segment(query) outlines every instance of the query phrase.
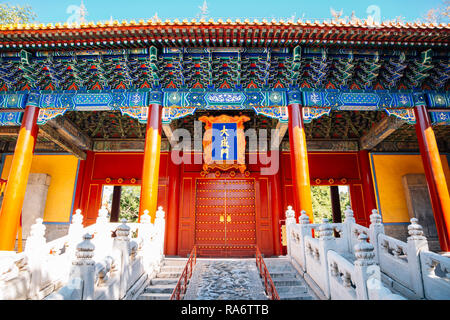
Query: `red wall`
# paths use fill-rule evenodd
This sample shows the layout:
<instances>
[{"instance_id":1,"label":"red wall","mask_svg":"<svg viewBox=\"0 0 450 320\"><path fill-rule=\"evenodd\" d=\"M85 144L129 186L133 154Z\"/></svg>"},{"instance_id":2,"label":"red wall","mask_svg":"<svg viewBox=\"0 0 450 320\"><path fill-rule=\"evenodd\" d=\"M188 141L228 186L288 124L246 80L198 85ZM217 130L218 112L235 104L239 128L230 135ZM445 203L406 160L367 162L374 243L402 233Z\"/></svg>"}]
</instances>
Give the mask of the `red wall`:
<instances>
[{"instance_id":1,"label":"red wall","mask_svg":"<svg viewBox=\"0 0 450 320\"><path fill-rule=\"evenodd\" d=\"M95 223L101 204L102 189L104 185L140 185L142 172L143 160L143 153L98 153L88 152L87 159L82 162L78 178L77 192L75 202L75 207L81 209L84 216L84 222L86 226ZM167 206L168 170L168 152L161 153L160 172L158 199L158 205L162 206L166 210ZM108 183L107 179L112 179ZM118 181L120 179L124 180L122 182ZM137 180L133 183L133 179Z\"/></svg>"},{"instance_id":2,"label":"red wall","mask_svg":"<svg viewBox=\"0 0 450 320\"><path fill-rule=\"evenodd\" d=\"M265 255L281 254L280 225L284 223L286 210L289 205L293 206L298 216L300 212L294 202L289 151L280 154L280 170L278 174L271 176L260 175L261 164L249 165L248 169L251 173L250 178L255 178L257 227L257 244ZM87 160L81 162L78 180L75 202L75 208L81 208L86 226L95 223L101 204L102 186L114 184L132 185L132 179L135 179L134 185L139 185L142 173L143 153L98 153L88 152ZM169 238L176 242L170 245L169 255L177 254L183 256L189 254L194 244L195 220L195 191L196 179L200 177L201 165L187 164L181 165L179 180L179 198L175 208L168 208L170 196L168 190L176 190L169 187L169 181L175 181L173 169L169 169L170 152L162 152L161 156L158 201L158 205L163 207L167 217L168 211L175 215L179 218L165 224L172 230L166 230L166 250ZM357 152L343 153L312 153L308 155L310 169L311 185L329 185L328 179L335 179L334 185L350 185L351 203L355 216L356 222L368 226L371 208L366 208L363 193L361 171ZM235 178L244 178L238 172ZM118 179L124 179L120 184ZM343 183L342 178L348 180ZM315 182L320 179L319 184Z\"/></svg>"},{"instance_id":3,"label":"red wall","mask_svg":"<svg viewBox=\"0 0 450 320\"><path fill-rule=\"evenodd\" d=\"M370 222L369 218L372 208L368 208L365 203L362 186L362 175L358 152L327 153L323 152L312 152L308 154L308 159L310 171L311 186L320 185L349 185L351 201L351 205L357 223L367 226ZM281 170L283 194L283 207L285 211L289 205L293 206L297 216L300 214L296 204L294 203L293 192L290 158L290 152L283 152L281 158ZM330 178L335 181L330 183Z\"/></svg>"}]
</instances>

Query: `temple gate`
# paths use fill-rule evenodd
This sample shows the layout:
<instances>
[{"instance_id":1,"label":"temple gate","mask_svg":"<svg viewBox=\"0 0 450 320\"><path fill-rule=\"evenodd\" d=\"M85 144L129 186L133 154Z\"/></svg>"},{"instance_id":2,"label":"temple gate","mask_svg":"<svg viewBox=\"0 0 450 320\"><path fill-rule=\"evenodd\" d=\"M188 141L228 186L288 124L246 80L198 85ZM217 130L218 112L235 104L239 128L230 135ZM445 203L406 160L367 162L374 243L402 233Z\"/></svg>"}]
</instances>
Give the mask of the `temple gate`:
<instances>
[{"instance_id":1,"label":"temple gate","mask_svg":"<svg viewBox=\"0 0 450 320\"><path fill-rule=\"evenodd\" d=\"M441 249L449 251L450 201L447 184L448 165L440 159L449 149L449 89L448 26L387 24L377 29L360 22L324 24L307 22L164 22L143 21L109 25L5 27L0 31L0 91L0 131L4 157L9 157L3 178L8 178L0 215L0 250L13 250L29 173L33 171L33 154L69 153L79 159L72 208L63 221L48 221L67 225L77 207L85 212L87 225L95 221L105 185L122 186L141 186L139 216L147 209L154 221L157 205L167 210L166 254L186 256L196 244L205 256L248 256L251 246L258 245L266 256L282 254L286 249L281 240L285 209L291 204L298 216L302 210L313 211L311 186L348 186L356 221L367 226L372 209L382 206L371 156L377 153L414 153L421 156ZM251 145L241 136L229 141L228 130L254 130L277 129L277 134L258 138L258 146ZM177 129L184 129L189 141L180 154L191 162L179 162L172 156L179 142ZM265 170L276 159L280 169L268 174ZM208 131L209 125L220 132L215 141ZM208 148L219 142L216 153ZM109 39L100 41L99 34Z\"/></svg>"}]
</instances>

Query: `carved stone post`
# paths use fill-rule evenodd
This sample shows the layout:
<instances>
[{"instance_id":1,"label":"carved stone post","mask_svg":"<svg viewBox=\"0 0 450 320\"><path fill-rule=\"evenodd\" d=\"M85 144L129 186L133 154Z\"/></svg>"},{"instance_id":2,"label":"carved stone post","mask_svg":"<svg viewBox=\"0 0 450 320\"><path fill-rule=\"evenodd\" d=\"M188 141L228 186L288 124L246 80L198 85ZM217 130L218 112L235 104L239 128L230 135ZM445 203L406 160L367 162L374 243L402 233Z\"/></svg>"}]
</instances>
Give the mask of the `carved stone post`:
<instances>
[{"instance_id":1,"label":"carved stone post","mask_svg":"<svg viewBox=\"0 0 450 320\"><path fill-rule=\"evenodd\" d=\"M410 220L411 223L408 227L408 232L409 236L407 239L407 253L409 273L412 278L413 290L416 295L416 298L420 299L424 297L424 292L421 273L421 264L419 255L421 251L428 251L429 249L427 240L424 235L422 226L418 224L418 219L414 218Z\"/></svg>"},{"instance_id":2,"label":"carved stone post","mask_svg":"<svg viewBox=\"0 0 450 320\"><path fill-rule=\"evenodd\" d=\"M83 237L84 240L76 246L76 259L72 263L72 269L70 273L70 279L78 278L82 280L83 284L82 288L82 300L94 300L95 282L95 263L93 259L94 254L95 246L91 241L92 235L86 233Z\"/></svg>"},{"instance_id":3,"label":"carved stone post","mask_svg":"<svg viewBox=\"0 0 450 320\"><path fill-rule=\"evenodd\" d=\"M158 235L156 235L159 248L159 255L161 260L164 256L164 248L165 228L165 212L164 212L162 207L159 207L156 213L155 223L154 226L156 230L157 234Z\"/></svg>"},{"instance_id":4,"label":"carved stone post","mask_svg":"<svg viewBox=\"0 0 450 320\"><path fill-rule=\"evenodd\" d=\"M129 238L130 230L130 226L126 225L127 219L122 219L122 224L118 226L116 236L113 241L113 255L117 262L118 261L120 281L120 285L119 294L120 298L124 297L127 291L128 287L128 281L130 277L130 270L129 266L130 262L130 236Z\"/></svg>"},{"instance_id":5,"label":"carved stone post","mask_svg":"<svg viewBox=\"0 0 450 320\"><path fill-rule=\"evenodd\" d=\"M371 223L369 229L369 235L370 241L374 247L375 251L375 261L379 263L379 251L378 236L379 234L383 234L385 233L384 226L382 223L382 218L380 214L379 215L378 210L374 209L371 214L370 219Z\"/></svg>"},{"instance_id":6,"label":"carved stone post","mask_svg":"<svg viewBox=\"0 0 450 320\"><path fill-rule=\"evenodd\" d=\"M300 265L305 273L307 271L306 266L306 255L305 257L306 252L305 243L304 239L306 235L308 235L312 236L311 228L309 227L310 221L310 219L305 210L301 210L301 214L299 217L299 226L300 240L299 238L300 244Z\"/></svg>"},{"instance_id":7,"label":"carved stone post","mask_svg":"<svg viewBox=\"0 0 450 320\"><path fill-rule=\"evenodd\" d=\"M154 266L155 260L152 254L152 246L155 244L151 241L153 240L153 235L155 231L154 226L151 222L151 217L148 210L145 210L143 216L142 214L140 223L139 232L139 236L143 244L142 246L144 267L149 275L154 270Z\"/></svg>"},{"instance_id":8,"label":"carved stone post","mask_svg":"<svg viewBox=\"0 0 450 320\"><path fill-rule=\"evenodd\" d=\"M106 208L102 207L99 211L97 220L96 221L96 233L93 241L96 247L96 261L100 261L102 259L106 256L109 255L112 247L112 243L111 234L109 228L109 223L108 212Z\"/></svg>"},{"instance_id":9,"label":"carved stone post","mask_svg":"<svg viewBox=\"0 0 450 320\"><path fill-rule=\"evenodd\" d=\"M374 251L374 247L371 243L367 242L368 238L366 234L361 233L358 238L359 243L354 246L356 260L354 264L355 266L354 279L356 287L356 295L358 300L368 300L369 296L368 295L367 281L374 272L378 275L380 274L380 269L375 263L374 259L375 255Z\"/></svg>"},{"instance_id":10,"label":"carved stone post","mask_svg":"<svg viewBox=\"0 0 450 320\"><path fill-rule=\"evenodd\" d=\"M49 279L48 277L45 264L46 262L45 256L48 252L45 252L46 243L45 232L46 228L43 223L43 219L37 218L35 224L31 226L30 235L27 240L25 249L25 253L28 259L28 263L29 269L31 273L31 278L29 294L29 298L34 299L39 299L39 292L42 286L42 282Z\"/></svg>"},{"instance_id":11,"label":"carved stone post","mask_svg":"<svg viewBox=\"0 0 450 320\"><path fill-rule=\"evenodd\" d=\"M344 219L341 237L344 239L347 244L348 251L352 253L353 249L351 238L351 229L352 227L356 222L353 211L350 206L347 206L345 212L344 210L345 217L345 221Z\"/></svg>"},{"instance_id":12,"label":"carved stone post","mask_svg":"<svg viewBox=\"0 0 450 320\"><path fill-rule=\"evenodd\" d=\"M69 225L68 236L68 242L67 259L70 264L75 257L76 247L80 240L83 236L84 229L83 222L83 216L80 209L77 209L75 214L72 217L72 222L70 226Z\"/></svg>"},{"instance_id":13,"label":"carved stone post","mask_svg":"<svg viewBox=\"0 0 450 320\"><path fill-rule=\"evenodd\" d=\"M301 214L299 217L299 224L303 225L308 224L310 224L310 219L305 210L303 210L302 209Z\"/></svg>"},{"instance_id":14,"label":"carved stone post","mask_svg":"<svg viewBox=\"0 0 450 320\"><path fill-rule=\"evenodd\" d=\"M328 299L330 297L329 278L328 265L327 252L330 250L336 250L336 244L334 236L333 237L334 232L333 228L327 219L323 219L321 224L319 228L319 249L320 263L323 267L323 274L322 276L326 278L324 282L325 284L324 293Z\"/></svg>"},{"instance_id":15,"label":"carved stone post","mask_svg":"<svg viewBox=\"0 0 450 320\"><path fill-rule=\"evenodd\" d=\"M291 246L292 236L291 234L292 226L296 224L295 213L295 212L292 208L292 206L288 206L288 209L285 214L286 216L286 223L285 221L286 228L287 252L288 256L291 256Z\"/></svg>"}]
</instances>

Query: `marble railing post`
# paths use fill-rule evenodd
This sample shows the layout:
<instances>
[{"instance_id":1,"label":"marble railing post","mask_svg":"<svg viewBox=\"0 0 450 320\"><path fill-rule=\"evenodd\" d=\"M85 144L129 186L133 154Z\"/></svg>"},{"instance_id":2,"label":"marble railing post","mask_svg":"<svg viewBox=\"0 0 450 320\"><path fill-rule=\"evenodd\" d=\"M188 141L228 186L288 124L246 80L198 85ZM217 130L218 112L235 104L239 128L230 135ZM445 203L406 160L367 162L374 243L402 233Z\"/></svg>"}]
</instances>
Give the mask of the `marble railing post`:
<instances>
[{"instance_id":1,"label":"marble railing post","mask_svg":"<svg viewBox=\"0 0 450 320\"><path fill-rule=\"evenodd\" d=\"M345 218L343 225L342 232L341 236L347 244L347 249L350 253L351 252L353 251L353 247L351 238L352 234L351 233L352 227L356 222L353 211L350 206L347 206L345 212L344 210Z\"/></svg>"},{"instance_id":2,"label":"marble railing post","mask_svg":"<svg viewBox=\"0 0 450 320\"><path fill-rule=\"evenodd\" d=\"M378 210L374 209L373 211L372 209L372 214L370 218L371 223L369 229L369 236L371 244L374 246L375 260L375 261L379 263L379 249L378 236L379 234L383 234L385 233L384 229L384 225L382 223L382 218L380 214L379 215Z\"/></svg>"},{"instance_id":3,"label":"marble railing post","mask_svg":"<svg viewBox=\"0 0 450 320\"><path fill-rule=\"evenodd\" d=\"M130 226L126 225L127 219L122 219L122 224L117 227L116 237L113 241L113 255L117 262L118 261L120 281L119 297L122 298L124 297L127 291L128 287L128 281L130 277L130 267L129 269L130 261Z\"/></svg>"},{"instance_id":4,"label":"marble railing post","mask_svg":"<svg viewBox=\"0 0 450 320\"><path fill-rule=\"evenodd\" d=\"M413 285L412 291L415 293L417 298L424 298L424 293L421 270L420 251L429 251L428 243L426 238L423 234L423 228L417 223L419 219L413 218L409 221L412 223L408 226L408 232L409 236L407 239L407 252L409 273L412 278L411 282Z\"/></svg>"},{"instance_id":5,"label":"marble railing post","mask_svg":"<svg viewBox=\"0 0 450 320\"><path fill-rule=\"evenodd\" d=\"M327 219L323 219L318 231L319 235L319 246L321 263L323 267L324 273L321 277L324 277L324 285L325 283L324 293L329 299L330 297L329 274L328 270L329 266L328 265L327 252L330 250L336 250L336 245L334 235L333 237L334 232L333 228Z\"/></svg>"},{"instance_id":6,"label":"marble railing post","mask_svg":"<svg viewBox=\"0 0 450 320\"><path fill-rule=\"evenodd\" d=\"M43 219L39 218L36 220L36 224L32 225L31 228L30 235L27 240L25 249L25 253L28 259L28 263L29 269L31 273L31 279L28 296L32 299L37 299L39 296L39 292L41 288L42 281L46 278L46 271L45 264L46 266L45 256L48 252L45 252L46 248L46 243L45 232L46 228L43 223Z\"/></svg>"},{"instance_id":7,"label":"marble railing post","mask_svg":"<svg viewBox=\"0 0 450 320\"><path fill-rule=\"evenodd\" d=\"M76 246L76 258L72 264L72 269L69 275L72 283L77 277L82 281L82 300L93 300L95 291L95 263L93 259L92 259L94 255L95 245L91 242L92 236L88 233L83 236L84 240Z\"/></svg>"},{"instance_id":8,"label":"marble railing post","mask_svg":"<svg viewBox=\"0 0 450 320\"><path fill-rule=\"evenodd\" d=\"M286 216L286 220L285 224L286 224L287 252L288 256L292 256L291 253L291 246L292 236L291 234L292 226L296 224L295 213L293 209L292 211L292 206L288 206L288 209L285 214Z\"/></svg>"},{"instance_id":9,"label":"marble railing post","mask_svg":"<svg viewBox=\"0 0 450 320\"><path fill-rule=\"evenodd\" d=\"M103 258L110 253L112 247L112 243L111 234L109 229L109 225L108 212L104 206L99 211L98 217L96 221L95 230L96 233L93 241L96 247L96 253L95 251L96 261L97 261Z\"/></svg>"},{"instance_id":10,"label":"marble railing post","mask_svg":"<svg viewBox=\"0 0 450 320\"><path fill-rule=\"evenodd\" d=\"M68 259L69 265L75 257L76 249L77 244L79 243L80 239L82 239L84 230L83 221L83 216L80 209L77 209L75 214L72 217L72 222L70 226L69 225L68 236L68 246L67 253Z\"/></svg>"},{"instance_id":11,"label":"marble railing post","mask_svg":"<svg viewBox=\"0 0 450 320\"><path fill-rule=\"evenodd\" d=\"M144 267L149 275L154 269L156 261L152 254L152 247L153 243L152 241L153 235L155 231L154 226L151 222L151 218L148 210L145 210L143 215L141 216L141 220L139 230L139 236L143 242L142 248L143 254L143 259Z\"/></svg>"},{"instance_id":12,"label":"marble railing post","mask_svg":"<svg viewBox=\"0 0 450 320\"><path fill-rule=\"evenodd\" d=\"M356 287L356 294L358 300L369 300L367 282L371 276L377 276L380 274L379 267L375 263L374 259L375 255L374 251L374 247L371 243L367 242L368 238L367 234L361 233L358 238L359 243L354 246L356 260L354 264L355 268L354 275L354 279ZM377 275L372 275L374 271Z\"/></svg>"},{"instance_id":13,"label":"marble railing post","mask_svg":"<svg viewBox=\"0 0 450 320\"><path fill-rule=\"evenodd\" d=\"M162 207L159 207L156 213L155 224L154 224L156 232L157 241L159 248L159 257L161 260L164 256L164 238L165 232L165 212L164 212Z\"/></svg>"},{"instance_id":14,"label":"marble railing post","mask_svg":"<svg viewBox=\"0 0 450 320\"><path fill-rule=\"evenodd\" d=\"M299 225L300 241L301 247L300 245L301 254L300 252L301 259L300 264L303 269L304 272L307 272L306 259L306 251L305 242L304 240L306 235L312 236L312 230L309 226L310 222L310 219L305 210L301 210L301 214L299 217Z\"/></svg>"}]
</instances>

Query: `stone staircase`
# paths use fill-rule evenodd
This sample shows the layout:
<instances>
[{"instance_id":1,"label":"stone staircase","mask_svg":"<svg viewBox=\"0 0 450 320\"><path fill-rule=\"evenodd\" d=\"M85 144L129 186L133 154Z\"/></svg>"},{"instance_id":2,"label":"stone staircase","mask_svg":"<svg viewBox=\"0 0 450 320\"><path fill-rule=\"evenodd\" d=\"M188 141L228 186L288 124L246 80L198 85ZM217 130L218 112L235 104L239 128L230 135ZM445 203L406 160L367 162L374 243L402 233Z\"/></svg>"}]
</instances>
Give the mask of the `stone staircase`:
<instances>
[{"instance_id":1,"label":"stone staircase","mask_svg":"<svg viewBox=\"0 0 450 320\"><path fill-rule=\"evenodd\" d=\"M149 285L145 288L143 292L136 300L169 300L175 288L180 277L187 262L187 259L181 258L165 258L162 266L160 270L155 277L151 279Z\"/></svg>"},{"instance_id":2,"label":"stone staircase","mask_svg":"<svg viewBox=\"0 0 450 320\"><path fill-rule=\"evenodd\" d=\"M264 261L270 274L281 300L316 300L318 299L311 289L307 284L303 278L292 265L288 259L280 257L281 258L264 258Z\"/></svg>"}]
</instances>

